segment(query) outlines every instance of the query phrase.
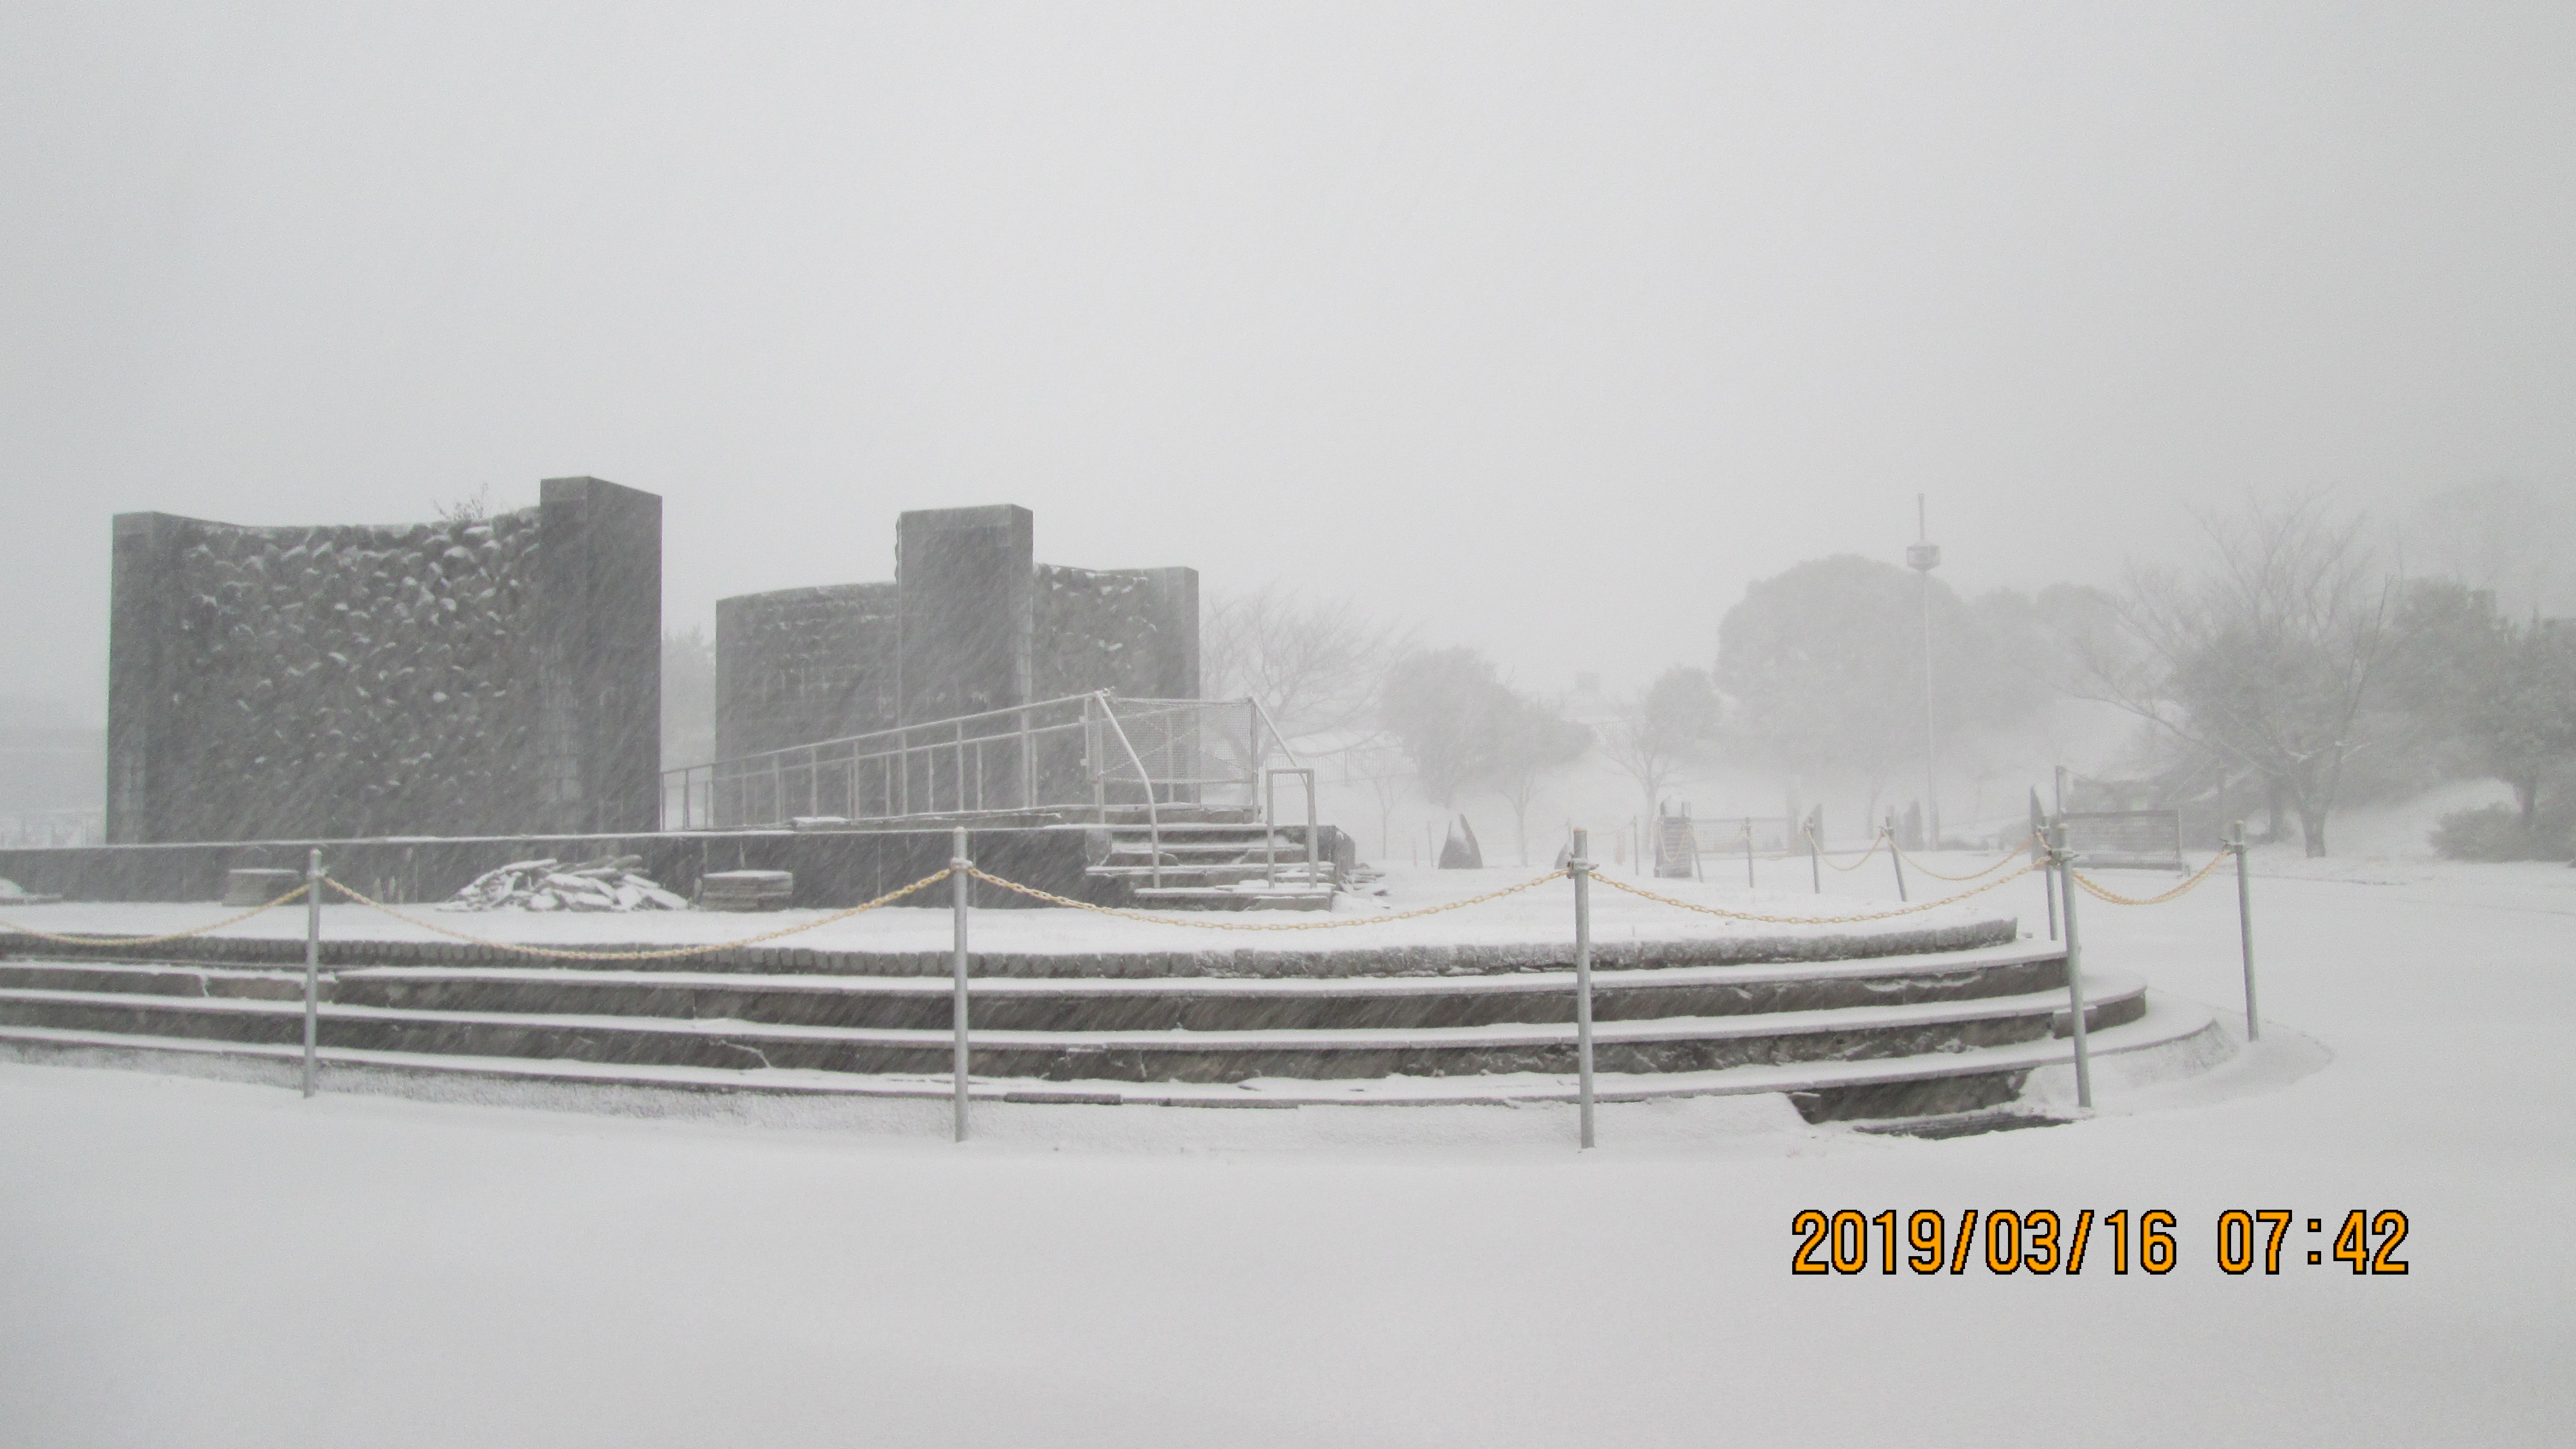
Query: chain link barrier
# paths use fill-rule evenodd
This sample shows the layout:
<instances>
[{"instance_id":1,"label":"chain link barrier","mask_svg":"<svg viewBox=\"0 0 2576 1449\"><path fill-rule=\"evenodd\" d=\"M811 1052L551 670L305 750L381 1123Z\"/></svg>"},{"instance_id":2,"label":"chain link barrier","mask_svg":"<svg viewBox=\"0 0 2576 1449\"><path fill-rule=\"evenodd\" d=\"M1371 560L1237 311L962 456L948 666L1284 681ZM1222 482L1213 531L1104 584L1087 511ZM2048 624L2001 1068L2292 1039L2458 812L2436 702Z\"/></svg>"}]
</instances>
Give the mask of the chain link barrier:
<instances>
[{"instance_id":1,"label":"chain link barrier","mask_svg":"<svg viewBox=\"0 0 2576 1449\"><path fill-rule=\"evenodd\" d=\"M867 902L808 921L741 939L681 947L627 951L590 951L506 942L457 930L405 913L326 876L325 883L353 902L434 934L504 952L550 959L593 961L677 960L752 947L836 923L890 905L956 874L952 865ZM1187 928L1248 932L1311 931L1369 926L1444 914L1505 898L1572 875L1566 867L1479 895L1404 911L1299 922L1249 923L1148 913L1086 902L999 877L969 864L964 874L993 886L1053 905L1112 917ZM1821 917L1734 911L1671 897L1595 871L1590 879L1628 894L1682 910L1734 920L1787 925L1857 924L1917 914L1973 898L2042 868L2035 860L2013 872L1951 896L1883 911ZM147 936L111 937L47 934L0 919L0 931L68 945L125 947L158 944L205 935L290 904L306 895L308 884L250 910L192 930ZM2082 890L2106 903L2146 907L2168 902L2200 886L2230 855L2222 851L2185 882L2152 897L2129 897L2113 892L2080 872L2068 872ZM1975 880L2008 864L2031 844L2031 837L1976 875L1960 877L1924 874L1955 882ZM1864 863L1883 842L1893 846L1883 831L1860 860Z\"/></svg>"},{"instance_id":2,"label":"chain link barrier","mask_svg":"<svg viewBox=\"0 0 2576 1449\"><path fill-rule=\"evenodd\" d=\"M108 937L84 935L63 935L39 931L0 919L0 930L59 944L121 947L160 944L204 935L248 920L302 898L310 888L309 882L263 905L205 926L167 934L127 937Z\"/></svg>"},{"instance_id":3,"label":"chain link barrier","mask_svg":"<svg viewBox=\"0 0 2576 1449\"><path fill-rule=\"evenodd\" d=\"M1335 929L1380 924L1441 914L1513 895L1571 874L1565 867L1494 891L1456 901L1400 912L1291 923L1236 923L1197 918L1181 918L1108 907L1069 898L989 874L978 867L967 866L968 875L1004 889L1052 904L1115 917L1190 928L1259 932Z\"/></svg>"},{"instance_id":4,"label":"chain link barrier","mask_svg":"<svg viewBox=\"0 0 2576 1449\"><path fill-rule=\"evenodd\" d=\"M1914 914L1968 899L1994 889L2040 868L2035 864L2027 864L2020 870L1953 896L1937 900L1911 904L1893 910L1831 917L1801 916L1779 916L1735 911L1684 901L1635 886L1608 875L1594 874L1592 879L1620 891L1681 909L1732 919L1777 924L1847 924L1887 919Z\"/></svg>"},{"instance_id":5,"label":"chain link barrier","mask_svg":"<svg viewBox=\"0 0 2576 1449\"><path fill-rule=\"evenodd\" d=\"M1820 846L1817 853L1826 866L1846 873L1857 870L1864 865L1875 855L1882 844L1893 844L1886 831L1881 831L1872 841L1867 849L1850 865L1841 865L1834 860L1831 852L1823 851Z\"/></svg>"},{"instance_id":6,"label":"chain link barrier","mask_svg":"<svg viewBox=\"0 0 2576 1449\"><path fill-rule=\"evenodd\" d=\"M1820 857L1824 855L1820 841L1808 825L1802 824L1795 836L1790 839L1779 854L1765 855L1761 859L1774 862L1783 862L1798 858L1806 853L1800 848L1811 843L1816 847L1816 852Z\"/></svg>"},{"instance_id":7,"label":"chain link barrier","mask_svg":"<svg viewBox=\"0 0 2576 1449\"><path fill-rule=\"evenodd\" d=\"M2230 858L2231 852L2222 850L2197 872L2174 888L2152 897L2134 898L2114 893L2080 872L2069 870L2069 876L2088 894L2107 903L2129 906L2143 906L2161 904L2172 900L2194 889L2210 877L2220 864Z\"/></svg>"},{"instance_id":8,"label":"chain link barrier","mask_svg":"<svg viewBox=\"0 0 2576 1449\"><path fill-rule=\"evenodd\" d=\"M433 933L497 950L552 959L602 961L666 960L706 955L753 946L829 925L891 904L953 875L955 867L947 867L870 901L814 920L738 940L676 948L615 952L590 951L532 946L495 940L451 929L398 911L335 880L325 881L354 902Z\"/></svg>"},{"instance_id":9,"label":"chain link barrier","mask_svg":"<svg viewBox=\"0 0 2576 1449\"><path fill-rule=\"evenodd\" d=\"M2035 843L2039 836L2034 832L2006 851L1994 861L1979 871L1963 876L1948 875L1926 868L1916 858L1891 844L1898 856L1924 876L1953 883L1961 883L1977 880L2009 863Z\"/></svg>"}]
</instances>

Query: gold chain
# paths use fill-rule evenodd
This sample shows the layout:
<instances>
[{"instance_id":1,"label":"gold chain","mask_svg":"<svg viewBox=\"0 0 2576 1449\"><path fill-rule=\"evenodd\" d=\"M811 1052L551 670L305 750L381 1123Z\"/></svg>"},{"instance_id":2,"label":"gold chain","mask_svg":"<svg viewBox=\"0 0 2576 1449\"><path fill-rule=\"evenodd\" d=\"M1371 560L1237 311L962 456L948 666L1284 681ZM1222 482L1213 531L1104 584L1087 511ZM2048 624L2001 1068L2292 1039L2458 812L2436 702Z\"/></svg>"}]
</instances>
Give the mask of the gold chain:
<instances>
[{"instance_id":1,"label":"gold chain","mask_svg":"<svg viewBox=\"0 0 2576 1449\"><path fill-rule=\"evenodd\" d=\"M1882 843L1889 843L1889 836L1883 831L1874 837L1869 847L1849 866L1837 864L1830 853L1819 850L1819 856L1827 866L1845 872L1856 871L1876 853Z\"/></svg>"},{"instance_id":2,"label":"gold chain","mask_svg":"<svg viewBox=\"0 0 2576 1449\"><path fill-rule=\"evenodd\" d=\"M1952 876L1933 871L1923 866L1911 856L1898 849L1896 853L1922 875L1935 879L1956 883L1977 880L2008 863L2036 841L2038 837L2035 833L2026 837L1986 867L1977 872L1963 876Z\"/></svg>"},{"instance_id":3,"label":"gold chain","mask_svg":"<svg viewBox=\"0 0 2576 1449\"><path fill-rule=\"evenodd\" d=\"M955 867L945 867L935 873L868 902L816 919L740 940L669 949L616 952L585 951L539 947L494 940L447 928L403 913L331 879L328 884L355 901L394 918L441 935L508 952L555 959L603 961L671 959L703 955L755 945L825 926L890 904L951 875Z\"/></svg>"},{"instance_id":4,"label":"gold chain","mask_svg":"<svg viewBox=\"0 0 2576 1449\"><path fill-rule=\"evenodd\" d=\"M2034 864L2025 866L2021 870L1948 898L1905 906L1895 910L1833 917L1779 916L1731 911L1680 900L1627 884L1611 877L1596 875L1593 879L1619 890L1677 908L1733 919L1778 924L1842 924L1872 921L1913 914L1973 897L1996 888L2036 869Z\"/></svg>"},{"instance_id":5,"label":"gold chain","mask_svg":"<svg viewBox=\"0 0 2576 1449\"><path fill-rule=\"evenodd\" d=\"M603 961L676 959L750 947L833 924L891 904L951 876L960 868L952 865L865 903L815 919L739 940L665 949L611 952L551 948L500 941L459 931L399 911L327 876L326 884L359 904L438 935L502 951L552 959ZM1002 878L969 864L962 869L974 879L1050 904L1119 918L1189 928L1257 932L1321 930L1389 923L1455 911L1517 894L1572 874L1566 867L1480 895L1407 911L1306 922L1257 924L1181 918L1096 905ZM1884 911L1830 917L1786 916L1733 911L1677 899L1594 872L1590 879L1632 895L1684 910L1736 920L1789 925L1853 924L1916 914L1977 896L2041 868L2033 861L2014 872L1952 896ZM141 937L60 936L0 921L0 930L63 944L125 946L157 944L207 934L285 905L305 895L309 883L252 910L188 931ZM2223 851L2186 881L2159 895L2138 899L2113 893L2079 872L2068 873L2083 890L2107 903L2135 906L2162 904L2197 888L2228 856ZM2015 858L2020 846L1977 875L1986 875ZM1883 831L1861 858L1864 863L1887 838ZM1976 876L1950 877L1922 871L1943 880L1975 880Z\"/></svg>"},{"instance_id":6,"label":"gold chain","mask_svg":"<svg viewBox=\"0 0 2576 1449\"><path fill-rule=\"evenodd\" d=\"M2170 890L2152 897L2134 898L2123 896L2110 891L2079 872L2069 871L2070 876L2089 894L2105 902L2129 906L2139 906L2160 904L2176 898L2195 888L2213 873L2219 864L2228 858L2228 852L2222 851L2191 877Z\"/></svg>"},{"instance_id":7,"label":"gold chain","mask_svg":"<svg viewBox=\"0 0 2576 1449\"><path fill-rule=\"evenodd\" d=\"M59 935L35 930L0 920L0 929L52 942L75 945L133 946L164 943L199 936L245 921L302 897L310 887L308 883L256 908L199 928L160 935L129 937L108 937Z\"/></svg>"},{"instance_id":8,"label":"gold chain","mask_svg":"<svg viewBox=\"0 0 2576 1449\"><path fill-rule=\"evenodd\" d=\"M990 884L1050 903L1104 915L1159 924L1207 929L1266 932L1329 929L1379 924L1433 915L1456 910L1512 895L1571 874L1564 868L1504 888L1452 902L1388 914L1345 917L1313 922L1262 924L1224 922L1202 919L1183 919L1102 906L1069 898L1001 878L969 865L967 873Z\"/></svg>"}]
</instances>

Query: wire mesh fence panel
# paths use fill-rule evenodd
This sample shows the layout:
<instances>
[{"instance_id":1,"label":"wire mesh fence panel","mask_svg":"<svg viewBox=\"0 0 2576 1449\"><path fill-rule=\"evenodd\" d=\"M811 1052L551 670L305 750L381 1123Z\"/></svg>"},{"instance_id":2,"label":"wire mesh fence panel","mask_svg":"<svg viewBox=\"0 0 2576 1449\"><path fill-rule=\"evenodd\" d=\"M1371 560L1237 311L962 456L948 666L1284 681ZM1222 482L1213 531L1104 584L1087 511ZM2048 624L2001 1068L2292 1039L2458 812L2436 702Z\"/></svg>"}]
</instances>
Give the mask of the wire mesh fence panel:
<instances>
[{"instance_id":1,"label":"wire mesh fence panel","mask_svg":"<svg viewBox=\"0 0 2576 1449\"><path fill-rule=\"evenodd\" d=\"M2172 810L2132 810L2124 811L2068 813L2060 817L2065 826L2067 847L2082 863L2096 867L2189 870L2182 853L2179 812Z\"/></svg>"},{"instance_id":2,"label":"wire mesh fence panel","mask_svg":"<svg viewBox=\"0 0 2576 1449\"><path fill-rule=\"evenodd\" d=\"M1114 699L1107 702L1135 755L1132 761L1120 761L1119 779L1149 783L1158 802L1250 805L1248 793L1268 744L1259 733L1259 720L1248 701L1171 701Z\"/></svg>"},{"instance_id":3,"label":"wire mesh fence panel","mask_svg":"<svg viewBox=\"0 0 2576 1449\"><path fill-rule=\"evenodd\" d=\"M1779 855L1787 851L1791 843L1799 838L1798 822L1789 817L1694 816L1689 818L1697 848L1701 853L1716 854L1742 850L1749 835L1752 848L1759 854Z\"/></svg>"},{"instance_id":4,"label":"wire mesh fence panel","mask_svg":"<svg viewBox=\"0 0 2576 1449\"><path fill-rule=\"evenodd\" d=\"M1261 769L1282 748L1252 701L1132 700L1085 694L666 771L662 818L665 829L776 826L803 819L860 821L1020 811L1075 811L1171 802L1252 808Z\"/></svg>"}]
</instances>

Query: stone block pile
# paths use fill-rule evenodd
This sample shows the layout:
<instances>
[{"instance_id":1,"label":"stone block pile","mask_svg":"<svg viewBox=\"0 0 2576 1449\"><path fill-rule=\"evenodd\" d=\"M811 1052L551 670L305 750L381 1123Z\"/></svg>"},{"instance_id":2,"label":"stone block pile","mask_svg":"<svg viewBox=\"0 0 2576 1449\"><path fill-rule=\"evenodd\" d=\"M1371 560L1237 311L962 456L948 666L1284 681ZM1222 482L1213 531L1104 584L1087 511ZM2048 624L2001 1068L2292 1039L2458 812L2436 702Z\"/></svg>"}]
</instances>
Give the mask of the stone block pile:
<instances>
[{"instance_id":1,"label":"stone block pile","mask_svg":"<svg viewBox=\"0 0 2576 1449\"><path fill-rule=\"evenodd\" d=\"M513 862L482 874L438 908L451 911L525 910L529 911L608 912L690 909L689 901L632 869L642 863L639 855L600 858L567 866L552 858Z\"/></svg>"}]
</instances>

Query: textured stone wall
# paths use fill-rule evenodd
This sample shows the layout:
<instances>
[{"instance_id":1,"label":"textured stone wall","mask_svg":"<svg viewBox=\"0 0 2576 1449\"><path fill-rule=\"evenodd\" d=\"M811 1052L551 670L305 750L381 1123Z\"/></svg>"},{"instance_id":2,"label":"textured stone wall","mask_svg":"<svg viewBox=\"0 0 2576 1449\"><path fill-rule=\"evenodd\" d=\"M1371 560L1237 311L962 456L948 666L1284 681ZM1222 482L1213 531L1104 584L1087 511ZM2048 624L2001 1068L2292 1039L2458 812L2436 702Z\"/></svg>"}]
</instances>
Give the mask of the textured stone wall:
<instances>
[{"instance_id":1,"label":"textured stone wall","mask_svg":"<svg viewBox=\"0 0 2576 1449\"><path fill-rule=\"evenodd\" d=\"M659 499L589 479L547 480L541 506L474 523L259 528L145 513L117 517L111 655L108 827L111 841L131 842L652 827L657 790L659 585Z\"/></svg>"},{"instance_id":2,"label":"textured stone wall","mask_svg":"<svg viewBox=\"0 0 2576 1449\"><path fill-rule=\"evenodd\" d=\"M720 600L717 606L716 757L726 758L881 730L896 723L897 589L891 582L783 590Z\"/></svg>"},{"instance_id":3,"label":"textured stone wall","mask_svg":"<svg viewBox=\"0 0 2576 1449\"><path fill-rule=\"evenodd\" d=\"M908 511L898 521L898 582L786 590L719 601L717 634L718 756L724 758L1104 689L1139 698L1197 698L1199 691L1197 575L1188 568L1098 571L1034 563L1032 514L1014 506ZM1017 788L1008 781L991 781L995 793ZM1006 734L1013 722L1000 719L990 730Z\"/></svg>"},{"instance_id":4,"label":"textured stone wall","mask_svg":"<svg viewBox=\"0 0 2576 1449\"><path fill-rule=\"evenodd\" d=\"M1197 698L1200 689L1196 571L1187 569L1097 571L1040 564L1035 577L1032 688L1037 698L1058 697L1105 688L1123 696L1146 698Z\"/></svg>"},{"instance_id":5,"label":"textured stone wall","mask_svg":"<svg viewBox=\"0 0 2576 1449\"><path fill-rule=\"evenodd\" d=\"M904 723L945 719L999 709L1041 697L1030 694L1033 515L1023 507L1005 506L908 511L898 517L897 574L900 615L899 715Z\"/></svg>"}]
</instances>

